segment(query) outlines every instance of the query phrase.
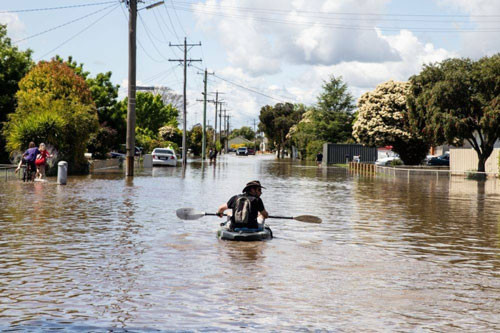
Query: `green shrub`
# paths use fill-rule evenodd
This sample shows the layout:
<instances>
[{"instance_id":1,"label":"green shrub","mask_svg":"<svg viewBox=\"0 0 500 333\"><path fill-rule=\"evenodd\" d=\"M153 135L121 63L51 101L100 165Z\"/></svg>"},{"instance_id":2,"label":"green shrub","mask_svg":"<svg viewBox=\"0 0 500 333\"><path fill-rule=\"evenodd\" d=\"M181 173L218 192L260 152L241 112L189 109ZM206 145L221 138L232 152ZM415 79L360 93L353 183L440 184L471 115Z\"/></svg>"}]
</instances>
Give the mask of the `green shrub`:
<instances>
[{"instance_id":1,"label":"green shrub","mask_svg":"<svg viewBox=\"0 0 500 333\"><path fill-rule=\"evenodd\" d=\"M114 145L115 141L116 141L117 131L109 127L100 127L98 131L90 136L90 139L87 148L90 153L92 153L92 157L95 159L107 159L107 154L111 149Z\"/></svg>"},{"instance_id":2,"label":"green shrub","mask_svg":"<svg viewBox=\"0 0 500 333\"><path fill-rule=\"evenodd\" d=\"M403 165L403 164L402 160L398 159L395 159L391 161L390 164L390 165L394 167L394 166L398 166Z\"/></svg>"},{"instance_id":3,"label":"green shrub","mask_svg":"<svg viewBox=\"0 0 500 333\"><path fill-rule=\"evenodd\" d=\"M65 122L59 115L46 110L45 112L36 113L32 113L18 119L14 122L10 123L5 132L7 140L7 148L14 154L19 151L24 151L28 146L29 142L33 141L37 145L43 142L47 145L59 144L59 139L64 133Z\"/></svg>"},{"instance_id":4,"label":"green shrub","mask_svg":"<svg viewBox=\"0 0 500 333\"><path fill-rule=\"evenodd\" d=\"M324 142L320 140L313 140L308 143L306 147L306 152L307 156L306 159L309 160L315 160L318 152L322 152L323 150L323 146Z\"/></svg>"}]
</instances>

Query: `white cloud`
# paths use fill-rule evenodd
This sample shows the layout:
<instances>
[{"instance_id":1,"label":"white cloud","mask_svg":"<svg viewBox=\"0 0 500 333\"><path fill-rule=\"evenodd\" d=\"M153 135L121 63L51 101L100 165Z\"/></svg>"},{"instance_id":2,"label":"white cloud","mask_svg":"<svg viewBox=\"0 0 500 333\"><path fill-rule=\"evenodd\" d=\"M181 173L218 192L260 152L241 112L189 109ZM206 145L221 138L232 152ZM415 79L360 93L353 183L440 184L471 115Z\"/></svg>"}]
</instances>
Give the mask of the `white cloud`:
<instances>
[{"instance_id":1,"label":"white cloud","mask_svg":"<svg viewBox=\"0 0 500 333\"><path fill-rule=\"evenodd\" d=\"M281 100L302 103L309 105L316 103L322 89L323 81L327 81L332 74L336 77L342 76L344 82L346 82L352 95L357 98L365 92L373 89L379 84L388 80L405 81L411 76L419 73L424 64L441 61L447 58L459 56L457 54L421 41L411 31L403 30L399 34L387 36L378 31L377 35L379 39L384 41L401 56L397 61L378 62L344 61L334 65L303 65L290 68L291 78L284 84L267 83L270 78L269 76L254 77L240 67L227 67L215 73L222 77ZM257 119L262 106L268 104L273 105L279 102L227 83L216 80L212 87L212 91L216 89L225 92L224 97L232 111L232 122L237 127L248 126L252 119Z\"/></svg>"},{"instance_id":2,"label":"white cloud","mask_svg":"<svg viewBox=\"0 0 500 333\"><path fill-rule=\"evenodd\" d=\"M216 34L225 47L227 58L233 66L241 68L252 76L266 75L279 73L284 60L293 64L332 65L345 61L379 62L399 60L399 56L390 46L372 27L376 24L372 21L358 21L352 22L345 17L332 16L330 12L350 12L354 11L371 12L381 12L388 0L375 0L365 3L349 0L326 0L292 1L278 0L271 3L266 0L244 0L240 1L230 0L222 0L218 3L212 0L194 5L194 9L200 11L196 14L199 27L208 32ZM216 12L224 17L216 16Z\"/></svg>"},{"instance_id":3,"label":"white cloud","mask_svg":"<svg viewBox=\"0 0 500 333\"><path fill-rule=\"evenodd\" d=\"M289 90L300 96L299 98L307 103L315 103L316 99L320 92L323 81L327 81L332 74L336 77L342 76L344 82L348 84L350 90L354 97L358 97L365 92L374 89L376 85L389 80L406 81L411 76L417 74L421 71L423 65L427 63L438 62L450 57L457 57L457 54L441 48L436 48L431 44L422 43L418 38L409 31L403 30L398 35L384 36L379 31L379 37L387 41L388 44L401 55L401 60L397 61L390 61L381 63L353 61L347 61L331 66L325 66L319 65L306 69L302 75L292 82Z\"/></svg>"},{"instance_id":4,"label":"white cloud","mask_svg":"<svg viewBox=\"0 0 500 333\"><path fill-rule=\"evenodd\" d=\"M25 32L25 27L24 23L20 20L17 14L11 13L0 13L0 24L6 24L7 26L7 33L9 37L13 40L17 40L22 38L24 36Z\"/></svg>"},{"instance_id":5,"label":"white cloud","mask_svg":"<svg viewBox=\"0 0 500 333\"><path fill-rule=\"evenodd\" d=\"M439 4L459 10L470 15L470 21L474 23L476 30L484 32L461 32L462 46L461 55L474 58L493 55L500 51L500 38L498 38L498 15L500 15L500 1L496 0L477 0L473 1L467 0L441 0ZM489 30L492 32L487 32L483 30Z\"/></svg>"}]
</instances>

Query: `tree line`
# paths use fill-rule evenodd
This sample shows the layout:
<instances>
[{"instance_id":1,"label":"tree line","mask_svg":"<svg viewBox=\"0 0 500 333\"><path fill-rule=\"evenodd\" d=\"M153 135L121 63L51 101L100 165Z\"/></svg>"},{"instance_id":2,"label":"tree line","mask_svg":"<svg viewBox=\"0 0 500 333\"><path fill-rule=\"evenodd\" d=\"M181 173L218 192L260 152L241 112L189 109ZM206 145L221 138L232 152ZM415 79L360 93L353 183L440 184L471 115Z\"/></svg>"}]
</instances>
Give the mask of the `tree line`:
<instances>
[{"instance_id":1,"label":"tree line","mask_svg":"<svg viewBox=\"0 0 500 333\"><path fill-rule=\"evenodd\" d=\"M22 51L12 44L5 25L0 26L0 163L7 163L12 160L13 156L27 148L29 141L43 142L57 150L57 158L69 161L70 173L81 173L86 171L88 164L84 156L85 151L91 152L95 158L105 158L110 151L117 148L126 141L127 98L118 101L119 85L113 84L111 80L112 72L99 73L94 76L84 70L84 64L79 64L70 57L65 60L56 55L51 61L41 61L36 64L31 58L32 50ZM150 152L153 148L171 146L177 150L182 141L182 132L178 127L179 109L181 97L168 88L154 93L146 92L138 92L136 96L136 145L142 147L144 152ZM188 143L195 151L202 142L196 138L200 129L194 127L188 134Z\"/></svg>"},{"instance_id":2,"label":"tree line","mask_svg":"<svg viewBox=\"0 0 500 333\"><path fill-rule=\"evenodd\" d=\"M274 106L265 105L260 111L260 120L259 129L264 132L281 157L283 149L290 149L292 145L297 148L302 159L312 159L317 152L321 151L324 143L360 143L371 147L392 146L394 151L399 154L403 162L408 165L419 164L426 156L431 146L446 144L462 147L466 142L476 151L478 158L478 172L484 172L486 161L493 151L494 145L500 135L500 53L476 61L466 58L454 58L435 63L424 65L422 71L418 74L411 76L407 82L388 81L380 84L374 90L364 93L355 105L354 100L342 78L331 76L329 81L324 82L323 89L315 105L307 107L301 104L279 103Z\"/></svg>"}]
</instances>

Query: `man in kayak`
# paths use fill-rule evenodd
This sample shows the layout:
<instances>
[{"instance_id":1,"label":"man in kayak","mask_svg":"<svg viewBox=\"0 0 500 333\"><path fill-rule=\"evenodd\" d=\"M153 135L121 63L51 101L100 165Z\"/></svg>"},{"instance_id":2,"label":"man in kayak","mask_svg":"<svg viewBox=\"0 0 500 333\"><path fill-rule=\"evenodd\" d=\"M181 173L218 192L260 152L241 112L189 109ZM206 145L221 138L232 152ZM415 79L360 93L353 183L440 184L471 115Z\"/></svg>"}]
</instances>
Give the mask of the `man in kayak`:
<instances>
[{"instance_id":1,"label":"man in kayak","mask_svg":"<svg viewBox=\"0 0 500 333\"><path fill-rule=\"evenodd\" d=\"M229 228L230 230L241 229L259 229L263 227L258 224L257 217L258 219L259 214L264 218L268 218L268 213L265 209L262 199L260 197L262 194L262 188L264 188L259 181L252 181L247 183L242 192L242 194L231 197L228 202L220 206L217 212L218 217L222 217L225 210L232 209L231 223Z\"/></svg>"}]
</instances>

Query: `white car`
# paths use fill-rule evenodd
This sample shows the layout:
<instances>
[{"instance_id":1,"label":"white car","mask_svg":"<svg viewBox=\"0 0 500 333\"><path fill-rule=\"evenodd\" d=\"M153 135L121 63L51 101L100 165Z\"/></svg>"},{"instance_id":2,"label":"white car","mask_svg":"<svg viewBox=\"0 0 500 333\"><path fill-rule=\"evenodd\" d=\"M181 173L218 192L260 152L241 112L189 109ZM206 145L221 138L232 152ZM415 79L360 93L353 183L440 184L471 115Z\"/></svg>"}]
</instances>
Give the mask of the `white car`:
<instances>
[{"instance_id":1,"label":"white car","mask_svg":"<svg viewBox=\"0 0 500 333\"><path fill-rule=\"evenodd\" d=\"M236 155L243 156L247 156L248 154L248 148L246 147L241 147L237 149L236 154Z\"/></svg>"},{"instance_id":2,"label":"white car","mask_svg":"<svg viewBox=\"0 0 500 333\"><path fill-rule=\"evenodd\" d=\"M155 148L152 152L152 160L153 166L157 165L172 166L176 166L177 164L177 158L175 152L172 148Z\"/></svg>"},{"instance_id":3,"label":"white car","mask_svg":"<svg viewBox=\"0 0 500 333\"><path fill-rule=\"evenodd\" d=\"M386 166L391 165L392 161L396 160L400 160L400 159L399 155L392 155L394 156L390 156L379 159L374 163L377 165Z\"/></svg>"}]
</instances>

